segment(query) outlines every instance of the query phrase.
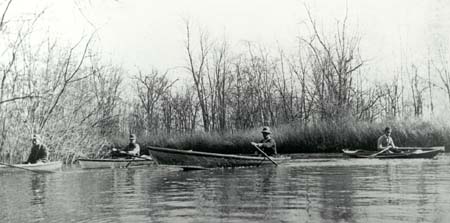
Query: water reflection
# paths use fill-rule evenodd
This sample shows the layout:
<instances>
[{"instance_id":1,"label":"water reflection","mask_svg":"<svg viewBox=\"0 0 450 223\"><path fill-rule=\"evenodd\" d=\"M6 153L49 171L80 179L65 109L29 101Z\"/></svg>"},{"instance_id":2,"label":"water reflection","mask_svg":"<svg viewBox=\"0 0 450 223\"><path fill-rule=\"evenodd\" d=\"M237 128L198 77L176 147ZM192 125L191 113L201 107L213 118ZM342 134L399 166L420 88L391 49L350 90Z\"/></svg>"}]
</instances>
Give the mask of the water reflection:
<instances>
[{"instance_id":1,"label":"water reflection","mask_svg":"<svg viewBox=\"0 0 450 223\"><path fill-rule=\"evenodd\" d=\"M33 210L32 214L34 217L33 221L37 222L42 221L47 218L47 210L45 205L46 199L46 193L47 175L45 174L33 174L31 177L30 185L31 191L32 197L31 195L31 200L32 210Z\"/></svg>"},{"instance_id":2,"label":"water reflection","mask_svg":"<svg viewBox=\"0 0 450 223\"><path fill-rule=\"evenodd\" d=\"M355 222L353 219L354 215L353 210L353 182L352 175L349 169L343 168L339 168L338 172L335 168L325 168L324 171L326 173L331 173L326 175L320 174L320 181L321 185L320 187L321 193L320 191L321 196L320 200L321 206L320 211L320 215L322 219L331 219L335 222Z\"/></svg>"},{"instance_id":3,"label":"water reflection","mask_svg":"<svg viewBox=\"0 0 450 223\"><path fill-rule=\"evenodd\" d=\"M47 175L23 174L0 175L0 201L7 206L0 209L0 222L189 222L381 222L447 222L449 218L450 198L444 195L450 193L450 174L447 170L450 162L450 154L435 160L397 161L369 160L371 161L345 160L337 158L296 160L276 168L272 167L232 169L222 169L187 172L164 167L92 170L70 169L63 172Z\"/></svg>"},{"instance_id":4,"label":"water reflection","mask_svg":"<svg viewBox=\"0 0 450 223\"><path fill-rule=\"evenodd\" d=\"M32 196L31 205L41 205L45 203L45 194L47 175L45 174L35 174L31 177L31 181L30 186L32 192Z\"/></svg>"}]
</instances>

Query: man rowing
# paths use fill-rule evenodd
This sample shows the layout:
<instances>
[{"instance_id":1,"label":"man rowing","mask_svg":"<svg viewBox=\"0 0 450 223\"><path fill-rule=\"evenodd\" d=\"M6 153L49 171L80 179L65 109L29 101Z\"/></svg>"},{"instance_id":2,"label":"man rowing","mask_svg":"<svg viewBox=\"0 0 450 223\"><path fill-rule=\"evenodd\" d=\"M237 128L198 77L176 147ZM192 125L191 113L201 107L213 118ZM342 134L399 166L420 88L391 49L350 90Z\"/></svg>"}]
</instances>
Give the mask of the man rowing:
<instances>
[{"instance_id":1,"label":"man rowing","mask_svg":"<svg viewBox=\"0 0 450 223\"><path fill-rule=\"evenodd\" d=\"M261 132L263 136L263 139L258 143L253 142L251 143L263 150L266 154L270 156L277 155L276 143L274 139L271 136L271 131L269 127L263 127L262 131Z\"/></svg>"},{"instance_id":2,"label":"man rowing","mask_svg":"<svg viewBox=\"0 0 450 223\"><path fill-rule=\"evenodd\" d=\"M384 131L384 134L378 138L377 144L377 148L380 152L378 153L385 152L392 153L396 153L400 152L395 145L393 140L391 137L391 135L392 131L390 127L386 127Z\"/></svg>"},{"instance_id":3,"label":"man rowing","mask_svg":"<svg viewBox=\"0 0 450 223\"><path fill-rule=\"evenodd\" d=\"M39 162L47 162L48 158L48 152L47 147L43 144L41 142L39 135L36 135L36 134L32 136L32 144L31 151L28 157L27 161L23 162L33 164Z\"/></svg>"},{"instance_id":4,"label":"man rowing","mask_svg":"<svg viewBox=\"0 0 450 223\"><path fill-rule=\"evenodd\" d=\"M130 134L129 140L129 144L124 148L121 150L116 150L114 147L113 150L112 156L113 158L126 157L130 157L140 156L140 148L139 144L135 143L137 138L135 134Z\"/></svg>"}]
</instances>

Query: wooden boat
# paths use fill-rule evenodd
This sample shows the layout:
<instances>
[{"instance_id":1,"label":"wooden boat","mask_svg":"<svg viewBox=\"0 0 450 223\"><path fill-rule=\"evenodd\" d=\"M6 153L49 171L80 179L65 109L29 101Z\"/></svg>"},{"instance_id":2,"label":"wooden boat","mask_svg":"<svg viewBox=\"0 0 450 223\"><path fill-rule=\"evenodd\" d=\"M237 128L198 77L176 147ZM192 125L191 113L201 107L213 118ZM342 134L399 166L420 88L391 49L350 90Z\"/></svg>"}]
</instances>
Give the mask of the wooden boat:
<instances>
[{"instance_id":1,"label":"wooden boat","mask_svg":"<svg viewBox=\"0 0 450 223\"><path fill-rule=\"evenodd\" d=\"M83 158L78 160L80 164L81 168L85 169L100 168L123 168L133 166L139 166L150 165L154 163L151 157L147 156L143 156L142 158L128 158L106 159L85 159Z\"/></svg>"},{"instance_id":2,"label":"wooden boat","mask_svg":"<svg viewBox=\"0 0 450 223\"><path fill-rule=\"evenodd\" d=\"M399 153L383 153L373 156L372 155L377 153L376 151L358 150L354 150L344 149L343 152L346 156L353 158L367 158L390 159L400 159L423 158L432 158L440 153L445 151L445 147L441 146L442 147L398 147Z\"/></svg>"},{"instance_id":3,"label":"wooden boat","mask_svg":"<svg viewBox=\"0 0 450 223\"><path fill-rule=\"evenodd\" d=\"M60 170L62 166L62 162L60 161L56 161L52 162L41 162L33 164L22 164L8 165L8 166L0 164L0 171L25 171L29 170L35 172L52 172Z\"/></svg>"},{"instance_id":4,"label":"wooden boat","mask_svg":"<svg viewBox=\"0 0 450 223\"><path fill-rule=\"evenodd\" d=\"M153 147L147 147L151 155L156 162L161 165L172 165L180 167L186 170L200 169L238 167L269 165L273 165L272 161L271 161L265 157L257 156L237 155L192 151L180 150L167 148ZM277 162L282 162L291 158L283 155L278 157L270 157Z\"/></svg>"}]
</instances>

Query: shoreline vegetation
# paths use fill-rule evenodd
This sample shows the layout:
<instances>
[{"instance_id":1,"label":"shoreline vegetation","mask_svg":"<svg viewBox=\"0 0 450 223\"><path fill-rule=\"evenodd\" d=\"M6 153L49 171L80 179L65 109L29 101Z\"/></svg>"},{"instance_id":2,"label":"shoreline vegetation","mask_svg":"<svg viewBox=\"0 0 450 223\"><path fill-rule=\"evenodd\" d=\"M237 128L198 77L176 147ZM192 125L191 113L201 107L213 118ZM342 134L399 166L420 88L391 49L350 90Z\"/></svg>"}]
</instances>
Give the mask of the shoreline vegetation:
<instances>
[{"instance_id":1,"label":"shoreline vegetation","mask_svg":"<svg viewBox=\"0 0 450 223\"><path fill-rule=\"evenodd\" d=\"M321 122L306 126L302 125L290 124L272 128L273 136L277 143L277 148L280 154L289 153L340 153L342 149L346 148L372 150L376 151L376 145L378 137L384 134L382 130L386 127L386 123L378 123L356 122L340 120L340 121ZM250 144L251 141L258 141L261 139L260 128L224 134L216 133L203 133L197 132L192 135L164 136L160 136L149 139L143 139L139 142L142 148L149 146L156 146L188 150L229 154L245 154L254 153L255 149ZM443 146L448 147L450 144L450 129L447 123L418 120L411 120L407 121L401 121L389 122L389 126L393 128L392 136L397 146L422 146L426 147L431 146ZM125 145L128 140L124 136L116 145Z\"/></svg>"},{"instance_id":2,"label":"shoreline vegetation","mask_svg":"<svg viewBox=\"0 0 450 223\"><path fill-rule=\"evenodd\" d=\"M450 98L450 73L444 55L424 61L402 61L398 69L380 83L370 78L377 68L365 61L360 48L361 36L350 31L348 17L336 22L334 30L322 30L309 10L298 12L308 15L307 30L302 36L293 36L299 43L287 49L274 49L249 41L234 44L225 39L215 38L185 19L183 36L185 64L174 64L175 69L143 71L129 71L107 60L96 48L96 33L83 37L75 43L63 44L58 40L35 35L40 29L34 29L45 10L34 15L22 15L21 19L11 18L7 12L15 1L8 1L8 7L2 9L4 22L0 23L1 52L0 60L0 162L19 163L27 158L31 145L30 138L33 134L39 134L49 149L49 159L72 163L81 157L101 157L106 150L126 145L129 133L136 134L142 149L148 145L222 153L254 153L250 142L261 140L260 130L264 126L271 126L279 153L338 152L343 148L364 149L375 148L376 141L385 126L392 126L395 143L400 146L423 146L446 145L450 143L448 122L438 120L438 111L447 111ZM186 80L176 80L175 76L184 76Z\"/></svg>"}]
</instances>

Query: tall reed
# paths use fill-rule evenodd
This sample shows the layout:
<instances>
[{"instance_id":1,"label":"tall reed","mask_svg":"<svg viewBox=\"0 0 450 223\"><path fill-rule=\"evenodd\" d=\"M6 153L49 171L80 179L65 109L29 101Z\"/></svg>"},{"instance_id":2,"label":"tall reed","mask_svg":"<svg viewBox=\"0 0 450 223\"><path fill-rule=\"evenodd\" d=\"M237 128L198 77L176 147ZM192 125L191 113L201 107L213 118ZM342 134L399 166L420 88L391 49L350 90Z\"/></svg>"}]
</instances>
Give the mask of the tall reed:
<instances>
[{"instance_id":1,"label":"tall reed","mask_svg":"<svg viewBox=\"0 0 450 223\"><path fill-rule=\"evenodd\" d=\"M385 127L389 126L393 129L392 136L397 146L448 146L450 143L450 129L446 123L442 121L431 121L415 120L393 121L378 123L372 123L344 120L326 121L317 122L306 125L295 123L274 127L272 129L272 137L277 141L277 148L279 153L316 153L339 152L345 148L364 149L375 150L378 137L382 135ZM262 139L260 132L261 129L249 129L227 134L211 133L207 133L201 132L190 135L178 135L167 136L161 135L141 140L142 148L149 145L199 151L225 153L253 153L254 149L249 143L253 141L258 141Z\"/></svg>"}]
</instances>

